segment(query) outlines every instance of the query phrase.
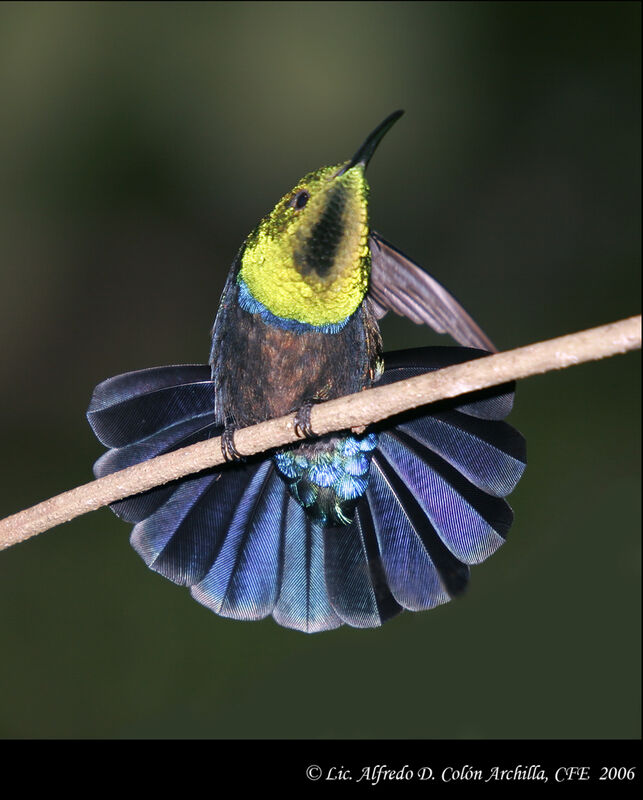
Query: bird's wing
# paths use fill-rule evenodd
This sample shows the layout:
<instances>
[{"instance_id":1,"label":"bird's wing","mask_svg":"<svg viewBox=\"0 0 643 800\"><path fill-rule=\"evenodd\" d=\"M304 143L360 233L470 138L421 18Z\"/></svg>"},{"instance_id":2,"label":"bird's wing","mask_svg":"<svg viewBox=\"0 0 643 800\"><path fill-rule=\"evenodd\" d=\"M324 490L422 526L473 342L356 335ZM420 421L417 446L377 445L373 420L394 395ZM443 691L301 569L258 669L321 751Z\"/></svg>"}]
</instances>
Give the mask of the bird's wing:
<instances>
[{"instance_id":1,"label":"bird's wing","mask_svg":"<svg viewBox=\"0 0 643 800\"><path fill-rule=\"evenodd\" d=\"M409 319L418 324L426 324L440 333L448 333L460 344L493 352L498 350L482 330L458 302L443 286L400 251L385 240L378 234L372 231L368 237L372 260L369 293L372 308L377 318L381 318L390 310Z\"/></svg>"}]
</instances>

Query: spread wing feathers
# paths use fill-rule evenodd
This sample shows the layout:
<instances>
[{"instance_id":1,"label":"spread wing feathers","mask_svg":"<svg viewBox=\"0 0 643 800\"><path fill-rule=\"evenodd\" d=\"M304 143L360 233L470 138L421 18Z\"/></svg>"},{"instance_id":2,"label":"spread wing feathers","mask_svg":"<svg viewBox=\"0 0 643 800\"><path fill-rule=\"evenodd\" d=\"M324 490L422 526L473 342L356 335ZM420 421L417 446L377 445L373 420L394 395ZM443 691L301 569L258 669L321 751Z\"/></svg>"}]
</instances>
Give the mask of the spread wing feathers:
<instances>
[{"instance_id":1,"label":"spread wing feathers","mask_svg":"<svg viewBox=\"0 0 643 800\"><path fill-rule=\"evenodd\" d=\"M368 490L359 502L351 525L327 528L312 520L291 494L270 458L261 457L207 471L114 504L113 509L126 520L135 522L130 541L148 566L178 584L189 586L195 599L222 616L252 621L271 615L282 626L313 633L346 624L356 627L376 627L404 609L423 610L448 601L466 588L470 566L484 560L503 543L512 521L512 511L504 499L519 481L526 463L524 439L501 419L511 410L514 386L508 385L438 405L430 415L420 412L404 414L377 429L379 439L372 457ZM220 434L221 428L214 415L214 392L208 366L158 368L116 377L97 386L87 415L99 438L111 448L95 465L96 475L103 475L190 443ZM385 383L485 354L456 347L404 351L386 356Z\"/></svg>"},{"instance_id":2,"label":"spread wing feathers","mask_svg":"<svg viewBox=\"0 0 643 800\"><path fill-rule=\"evenodd\" d=\"M372 308L377 318L381 318L390 310L419 324L426 324L440 333L448 333L460 344L495 352L497 348L453 296L436 280L400 251L376 233L372 231L369 236L369 245L371 252L371 276L369 294Z\"/></svg>"}]
</instances>

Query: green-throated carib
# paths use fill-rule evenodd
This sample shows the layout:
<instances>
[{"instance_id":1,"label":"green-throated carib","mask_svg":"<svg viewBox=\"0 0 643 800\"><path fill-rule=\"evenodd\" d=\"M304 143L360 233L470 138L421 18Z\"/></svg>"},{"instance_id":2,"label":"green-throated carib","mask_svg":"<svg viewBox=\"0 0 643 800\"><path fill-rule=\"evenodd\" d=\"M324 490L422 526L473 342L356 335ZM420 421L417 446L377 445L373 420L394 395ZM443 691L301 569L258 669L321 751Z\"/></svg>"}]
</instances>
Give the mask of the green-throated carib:
<instances>
[{"instance_id":1,"label":"green-throated carib","mask_svg":"<svg viewBox=\"0 0 643 800\"><path fill-rule=\"evenodd\" d=\"M96 436L110 449L95 463L95 475L101 476L188 444L222 434L227 458L235 457L233 429L298 410L297 423L306 440L272 454L227 464L113 504L113 511L135 525L130 541L149 567L189 588L197 600L223 616L256 621L271 614L279 624L311 633L348 624L357 627L375 627L405 608L418 611L443 603L466 588L470 565L484 560L503 542L513 517L505 499L522 475L526 461L523 437L502 420L512 408L513 388L506 386L404 415L363 432L316 437L310 427L310 404L480 356L494 345L443 287L369 227L366 167L379 141L403 112L395 112L374 130L350 161L309 173L288 192L247 238L233 263L215 320L209 365L160 367L118 376L96 386L87 415ZM451 335L464 347L431 347L382 355L378 321L389 309Z\"/></svg>"}]
</instances>

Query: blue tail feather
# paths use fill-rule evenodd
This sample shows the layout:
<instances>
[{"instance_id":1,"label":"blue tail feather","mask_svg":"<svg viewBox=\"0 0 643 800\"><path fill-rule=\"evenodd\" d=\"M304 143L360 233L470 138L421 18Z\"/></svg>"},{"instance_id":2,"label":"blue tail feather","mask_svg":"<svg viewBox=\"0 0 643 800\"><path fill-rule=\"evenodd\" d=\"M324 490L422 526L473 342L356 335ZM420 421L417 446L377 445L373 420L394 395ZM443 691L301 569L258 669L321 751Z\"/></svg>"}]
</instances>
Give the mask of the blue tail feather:
<instances>
[{"instance_id":1,"label":"blue tail feather","mask_svg":"<svg viewBox=\"0 0 643 800\"><path fill-rule=\"evenodd\" d=\"M202 365L189 365L146 369L117 376L104 381L95 388L87 414L91 426L100 442L111 448L94 463L94 474L98 478L170 451L220 434L222 427L216 423L214 413L214 390L209 367ZM162 486L112 504L110 508L121 518L128 522L138 523L151 515L168 500L175 488L174 484Z\"/></svg>"},{"instance_id":2,"label":"blue tail feather","mask_svg":"<svg viewBox=\"0 0 643 800\"><path fill-rule=\"evenodd\" d=\"M324 530L322 525L312 520L302 507L289 492L284 491L284 509L281 516L282 548L280 586L279 595L272 614L276 622L282 626L310 633L337 628L343 623L330 603L324 575Z\"/></svg>"},{"instance_id":3,"label":"blue tail feather","mask_svg":"<svg viewBox=\"0 0 643 800\"><path fill-rule=\"evenodd\" d=\"M209 415L203 415L183 421L164 429L142 441L107 451L94 465L94 474L98 478L170 451L179 447L185 447L221 434L222 427L213 423L214 414L211 410ZM149 516L168 500L175 488L175 482L160 486L138 495L111 504L110 508L122 519L128 522L137 523Z\"/></svg>"},{"instance_id":4,"label":"blue tail feather","mask_svg":"<svg viewBox=\"0 0 643 800\"><path fill-rule=\"evenodd\" d=\"M221 546L206 576L192 587L191 591L194 598L220 615L237 619L252 620L264 618L271 613L277 600L281 543L281 527L279 520L282 512L283 483L278 476L271 461L265 459L254 471L235 507L234 514L229 521Z\"/></svg>"},{"instance_id":5,"label":"blue tail feather","mask_svg":"<svg viewBox=\"0 0 643 800\"><path fill-rule=\"evenodd\" d=\"M169 497L155 512L134 526L130 539L131 544L150 568L178 584L190 586L206 574L222 543L225 529L221 523L226 523L227 517L213 518L209 494L217 482L218 474L205 474L187 479L174 488ZM230 490L234 488L236 475L229 475L224 485ZM243 486L247 479L243 475Z\"/></svg>"},{"instance_id":6,"label":"blue tail feather","mask_svg":"<svg viewBox=\"0 0 643 800\"><path fill-rule=\"evenodd\" d=\"M117 376L101 383L95 388L87 414L92 429L101 443L110 448L119 448L144 439L179 423L204 414L214 413L214 388L208 367L201 365L193 366L153 368Z\"/></svg>"},{"instance_id":7,"label":"blue tail feather","mask_svg":"<svg viewBox=\"0 0 643 800\"><path fill-rule=\"evenodd\" d=\"M176 583L189 586L196 600L222 616L255 621L271 614L280 625L312 633L344 625L376 627L404 609L425 610L446 602L466 589L470 567L491 555L504 541L514 516L504 498L517 485L526 464L524 439L501 419L512 409L512 384L432 406L431 413L412 412L375 427L379 436L362 437L372 464L365 474L357 450L345 464L346 474L356 472L368 489L356 503L352 522L344 525L314 521L288 490L287 465L268 457L216 468L112 504L114 512L135 524L130 541L148 566ZM214 412L214 386L207 366L153 368L112 378L96 387L87 416L99 440L111 448L95 464L95 474L102 476L188 444L221 434L222 427ZM382 384L486 354L465 348L426 348L387 355Z\"/></svg>"},{"instance_id":8,"label":"blue tail feather","mask_svg":"<svg viewBox=\"0 0 643 800\"><path fill-rule=\"evenodd\" d=\"M426 522L419 513L423 535L413 526L414 510L403 505L403 497L398 500L390 480L392 476L386 472L386 466L376 455L372 463L370 484L366 496L373 520L378 544L387 581L394 599L403 607L412 611L427 610L450 599L438 572L439 559L431 557L432 548L425 543L424 538L431 534L426 531ZM465 573L464 581L468 580L468 568L462 567ZM432 534L438 543L437 534Z\"/></svg>"},{"instance_id":9,"label":"blue tail feather","mask_svg":"<svg viewBox=\"0 0 643 800\"><path fill-rule=\"evenodd\" d=\"M452 410L418 417L413 420L399 424L396 429L403 432L431 451L437 454L482 491L497 497L505 497L513 491L525 470L526 456L524 438L514 429L504 422L483 420Z\"/></svg>"},{"instance_id":10,"label":"blue tail feather","mask_svg":"<svg viewBox=\"0 0 643 800\"><path fill-rule=\"evenodd\" d=\"M417 445L415 441L398 430L381 437L379 451L395 468L399 476L409 488L419 503L425 515L449 550L463 563L471 565L482 562L502 544L511 524L513 516L511 510L505 501L487 494L478 489L463 476L435 454Z\"/></svg>"},{"instance_id":11,"label":"blue tail feather","mask_svg":"<svg viewBox=\"0 0 643 800\"><path fill-rule=\"evenodd\" d=\"M362 501L357 508L354 520L350 525L330 527L325 530L325 575L331 604L340 618L346 623L354 627L377 627L402 610L393 597L387 583L377 544L372 517L367 503Z\"/></svg>"},{"instance_id":12,"label":"blue tail feather","mask_svg":"<svg viewBox=\"0 0 643 800\"><path fill-rule=\"evenodd\" d=\"M373 512L380 548L384 558L385 569L396 574L406 587L398 585L398 592L408 592L410 597L424 598L423 602L430 602L429 607L461 594L466 588L469 578L469 567L458 559L446 545L411 489L398 474L398 464L387 459L384 452L379 448L373 459L374 475L381 476L369 488L367 495ZM406 578L398 573L400 561L417 562L419 584L414 584L413 569L410 576ZM434 576L438 578L439 588L435 585ZM406 604L395 595L402 606Z\"/></svg>"}]
</instances>

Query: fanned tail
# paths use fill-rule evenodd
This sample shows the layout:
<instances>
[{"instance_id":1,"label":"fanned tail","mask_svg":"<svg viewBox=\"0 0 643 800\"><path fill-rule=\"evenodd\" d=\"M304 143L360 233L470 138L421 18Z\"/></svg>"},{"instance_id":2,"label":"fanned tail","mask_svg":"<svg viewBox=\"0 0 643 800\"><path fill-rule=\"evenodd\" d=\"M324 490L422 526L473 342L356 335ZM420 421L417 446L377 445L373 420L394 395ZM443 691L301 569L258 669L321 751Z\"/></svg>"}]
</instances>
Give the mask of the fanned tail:
<instances>
[{"instance_id":1,"label":"fanned tail","mask_svg":"<svg viewBox=\"0 0 643 800\"><path fill-rule=\"evenodd\" d=\"M206 364L152 368L116 376L100 383L94 390L87 415L90 426L101 443L110 448L94 465L94 474L98 478L170 451L220 434L221 430L214 417L214 388L210 378L210 369ZM168 484L112 504L110 509L127 522L139 522L155 512L176 490L176 484ZM192 483L199 479L188 479Z\"/></svg>"},{"instance_id":2,"label":"fanned tail","mask_svg":"<svg viewBox=\"0 0 643 800\"><path fill-rule=\"evenodd\" d=\"M189 586L196 600L222 616L252 621L271 615L282 626L310 632L332 629L344 623L356 627L376 627L404 609L416 611L434 607L461 593L467 585L470 566L487 558L503 543L512 521L512 511L504 499L519 481L526 463L524 438L502 420L513 406L513 386L508 385L432 406L432 413L412 412L376 427L379 442L373 452L366 491L357 504L351 524L327 526L313 520L293 497L272 458L260 458L212 469L112 505L118 516L135 524L130 541L148 566L178 584ZM163 453L220 434L222 428L214 415L214 390L208 366L158 367L113 378L97 386L87 415L99 440L111 449L96 462L95 474L99 477ZM486 354L482 351L456 347L424 349L388 354L382 384Z\"/></svg>"}]
</instances>

